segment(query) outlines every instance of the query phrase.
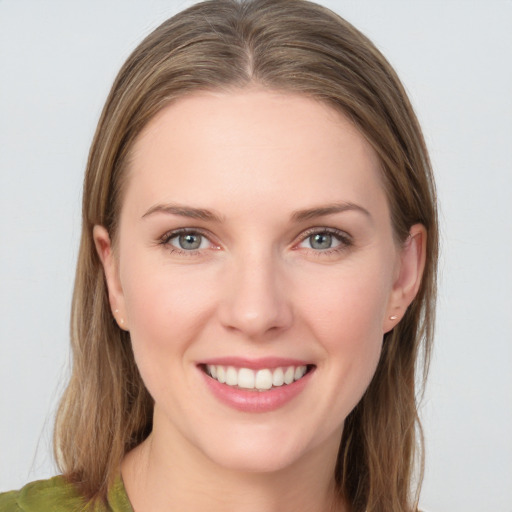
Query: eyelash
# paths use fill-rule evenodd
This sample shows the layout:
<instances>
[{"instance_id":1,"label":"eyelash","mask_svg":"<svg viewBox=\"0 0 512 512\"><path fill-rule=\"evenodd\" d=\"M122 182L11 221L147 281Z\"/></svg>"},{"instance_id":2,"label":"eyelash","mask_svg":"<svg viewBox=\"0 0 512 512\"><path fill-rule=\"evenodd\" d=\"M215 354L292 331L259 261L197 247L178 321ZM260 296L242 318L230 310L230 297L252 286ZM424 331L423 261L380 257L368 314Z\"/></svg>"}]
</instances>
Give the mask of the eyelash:
<instances>
[{"instance_id":1,"label":"eyelash","mask_svg":"<svg viewBox=\"0 0 512 512\"><path fill-rule=\"evenodd\" d=\"M297 250L301 248L298 246L313 236L318 235L330 235L338 241L339 245L331 248L321 249L308 248L307 250L319 257L338 254L350 248L353 244L352 237L346 232L333 228L322 227L322 228L315 227L307 230L301 234L299 240L293 244L293 249ZM198 235L206 239L212 244L211 240L211 236L199 229L182 228L165 233L159 240L159 245L163 246L172 253L187 256L196 256L205 249L195 249L189 250L181 249L170 244L170 241L182 235ZM219 249L219 246L214 247Z\"/></svg>"},{"instance_id":2,"label":"eyelash","mask_svg":"<svg viewBox=\"0 0 512 512\"><path fill-rule=\"evenodd\" d=\"M205 249L199 249L187 250L181 249L170 244L170 240L177 238L182 235L197 235L202 237L206 239L211 243L211 236L207 234L201 230L197 229L185 228L182 228L168 232L161 237L158 244L163 246L173 254L178 254L184 256L194 256L198 254Z\"/></svg>"},{"instance_id":3,"label":"eyelash","mask_svg":"<svg viewBox=\"0 0 512 512\"><path fill-rule=\"evenodd\" d=\"M309 251L318 257L333 255L338 254L347 250L353 245L353 238L347 233L338 229L325 227L319 228L312 228L301 234L299 242L294 244L294 248L306 241L315 235L329 235L336 239L339 243L337 246L323 250L319 249L309 248Z\"/></svg>"}]
</instances>

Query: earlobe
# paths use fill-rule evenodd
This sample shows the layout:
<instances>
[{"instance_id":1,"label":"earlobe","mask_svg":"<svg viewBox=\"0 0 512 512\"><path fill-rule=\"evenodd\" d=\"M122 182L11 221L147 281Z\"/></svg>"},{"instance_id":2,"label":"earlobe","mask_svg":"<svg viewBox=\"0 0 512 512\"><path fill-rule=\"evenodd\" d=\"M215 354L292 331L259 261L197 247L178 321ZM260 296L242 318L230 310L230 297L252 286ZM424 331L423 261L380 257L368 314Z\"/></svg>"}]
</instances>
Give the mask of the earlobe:
<instances>
[{"instance_id":1,"label":"earlobe","mask_svg":"<svg viewBox=\"0 0 512 512\"><path fill-rule=\"evenodd\" d=\"M414 299L420 287L425 265L426 255L427 233L425 227L420 224L416 224L411 227L408 237L401 250L399 268L396 276L388 305L387 316L384 322L383 332L389 332L400 321L408 307Z\"/></svg>"},{"instance_id":2,"label":"earlobe","mask_svg":"<svg viewBox=\"0 0 512 512\"><path fill-rule=\"evenodd\" d=\"M106 228L100 225L95 225L93 229L93 237L97 253L100 259L102 264L107 285L110 305L112 313L120 328L127 330L127 325L123 292L119 276L118 262L112 246L110 236Z\"/></svg>"}]
</instances>

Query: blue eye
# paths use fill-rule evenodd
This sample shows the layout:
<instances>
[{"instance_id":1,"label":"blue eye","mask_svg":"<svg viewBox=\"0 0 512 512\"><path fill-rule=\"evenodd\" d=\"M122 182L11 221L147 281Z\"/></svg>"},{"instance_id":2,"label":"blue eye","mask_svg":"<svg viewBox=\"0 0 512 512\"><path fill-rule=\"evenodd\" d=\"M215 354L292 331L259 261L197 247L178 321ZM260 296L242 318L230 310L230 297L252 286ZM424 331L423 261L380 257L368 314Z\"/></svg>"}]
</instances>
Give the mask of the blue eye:
<instances>
[{"instance_id":1,"label":"blue eye","mask_svg":"<svg viewBox=\"0 0 512 512\"><path fill-rule=\"evenodd\" d=\"M316 231L311 230L309 233L305 233L304 237L299 245L300 248L311 249L318 252L327 252L331 250L335 251L344 249L352 245L351 237L342 231L331 229L324 229L322 230L316 229Z\"/></svg>"},{"instance_id":2,"label":"blue eye","mask_svg":"<svg viewBox=\"0 0 512 512\"><path fill-rule=\"evenodd\" d=\"M203 239L202 235L194 233L185 233L187 234L182 234L174 237L171 241L172 245L177 245L180 249L187 250L195 250L200 248Z\"/></svg>"},{"instance_id":3,"label":"blue eye","mask_svg":"<svg viewBox=\"0 0 512 512\"><path fill-rule=\"evenodd\" d=\"M329 249L333 247L333 242L340 244L338 240L333 239L333 236L329 233L316 233L316 234L309 236L308 239L311 248L318 250L324 250Z\"/></svg>"},{"instance_id":4,"label":"blue eye","mask_svg":"<svg viewBox=\"0 0 512 512\"><path fill-rule=\"evenodd\" d=\"M170 233L162 239L162 243L166 245L170 245L170 247L179 251L190 252L209 248L211 244L207 237L195 231L187 231L181 230L181 231Z\"/></svg>"}]
</instances>

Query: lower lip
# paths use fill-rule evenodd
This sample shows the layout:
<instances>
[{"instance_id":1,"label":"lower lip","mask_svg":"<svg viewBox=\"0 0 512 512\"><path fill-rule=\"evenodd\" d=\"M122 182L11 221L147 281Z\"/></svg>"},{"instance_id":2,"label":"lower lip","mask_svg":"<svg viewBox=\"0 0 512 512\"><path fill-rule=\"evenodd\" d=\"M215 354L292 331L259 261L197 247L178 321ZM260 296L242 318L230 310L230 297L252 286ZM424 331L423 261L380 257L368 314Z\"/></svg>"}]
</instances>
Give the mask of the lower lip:
<instances>
[{"instance_id":1,"label":"lower lip","mask_svg":"<svg viewBox=\"0 0 512 512\"><path fill-rule=\"evenodd\" d=\"M273 411L284 406L295 398L299 394L303 391L308 382L313 371L307 373L300 379L290 384L270 389L266 391L246 390L222 384L205 373L200 369L206 384L212 393L223 403L233 408L243 412L260 413Z\"/></svg>"}]
</instances>

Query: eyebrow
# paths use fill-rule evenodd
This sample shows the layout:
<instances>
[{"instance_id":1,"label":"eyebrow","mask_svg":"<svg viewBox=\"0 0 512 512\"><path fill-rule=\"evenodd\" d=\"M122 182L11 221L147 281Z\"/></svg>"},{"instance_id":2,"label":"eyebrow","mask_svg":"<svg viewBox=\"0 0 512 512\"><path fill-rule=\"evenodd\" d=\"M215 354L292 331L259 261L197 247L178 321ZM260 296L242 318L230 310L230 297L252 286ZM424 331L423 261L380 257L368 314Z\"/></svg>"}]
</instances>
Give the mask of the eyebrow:
<instances>
[{"instance_id":1,"label":"eyebrow","mask_svg":"<svg viewBox=\"0 0 512 512\"><path fill-rule=\"evenodd\" d=\"M174 204L157 204L145 212L142 217L143 219L156 213L161 213L175 215L195 219L220 223L222 222L221 216L208 209L198 208ZM370 212L361 206L353 203L337 203L333 204L294 211L291 216L292 222L301 222L324 216L351 211L361 212L366 216L371 218Z\"/></svg>"},{"instance_id":2,"label":"eyebrow","mask_svg":"<svg viewBox=\"0 0 512 512\"><path fill-rule=\"evenodd\" d=\"M206 221L223 222L220 216L212 211L206 209L190 207L188 206L173 204L157 204L144 213L142 217L143 218L147 217L156 213L160 213L176 215Z\"/></svg>"},{"instance_id":3,"label":"eyebrow","mask_svg":"<svg viewBox=\"0 0 512 512\"><path fill-rule=\"evenodd\" d=\"M335 203L330 205L316 207L302 210L298 210L293 213L291 217L292 221L299 222L313 219L314 218L340 213L347 211L355 211L360 212L371 219L372 217L369 211L359 205L352 203Z\"/></svg>"}]
</instances>

